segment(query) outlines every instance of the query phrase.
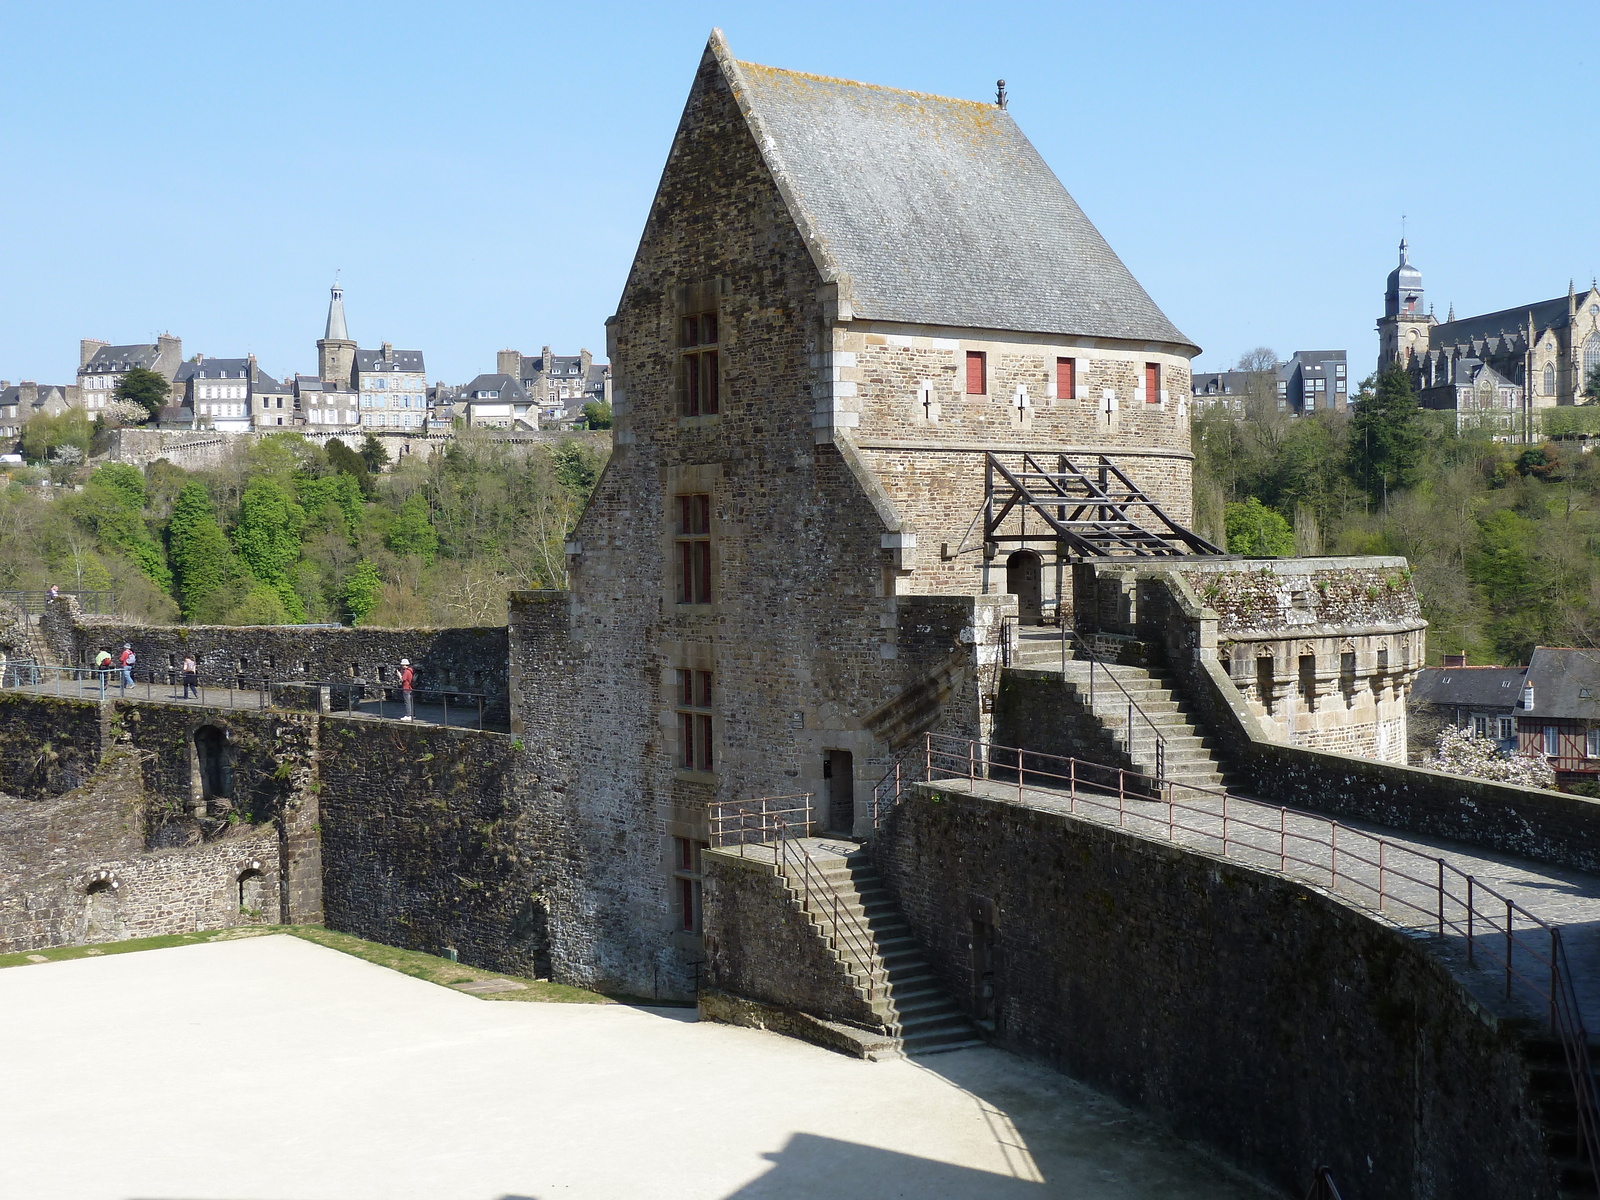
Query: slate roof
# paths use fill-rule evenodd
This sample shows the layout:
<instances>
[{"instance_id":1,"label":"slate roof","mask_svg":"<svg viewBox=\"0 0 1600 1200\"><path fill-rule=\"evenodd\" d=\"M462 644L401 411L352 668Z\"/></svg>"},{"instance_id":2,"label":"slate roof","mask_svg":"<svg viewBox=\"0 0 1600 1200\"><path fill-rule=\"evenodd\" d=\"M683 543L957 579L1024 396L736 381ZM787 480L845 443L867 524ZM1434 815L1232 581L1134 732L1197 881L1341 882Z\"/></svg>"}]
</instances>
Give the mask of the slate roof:
<instances>
[{"instance_id":1,"label":"slate roof","mask_svg":"<svg viewBox=\"0 0 1600 1200\"><path fill-rule=\"evenodd\" d=\"M1568 318L1568 298L1564 295L1557 298L1439 324L1430 331L1430 344L1436 347L1458 346L1494 336L1525 334L1530 312L1537 331L1565 325Z\"/></svg>"},{"instance_id":2,"label":"slate roof","mask_svg":"<svg viewBox=\"0 0 1600 1200\"><path fill-rule=\"evenodd\" d=\"M1412 703L1432 704L1480 709L1511 709L1519 699L1525 672L1523 668L1485 667L1426 668L1419 672L1412 686Z\"/></svg>"},{"instance_id":3,"label":"slate roof","mask_svg":"<svg viewBox=\"0 0 1600 1200\"><path fill-rule=\"evenodd\" d=\"M153 369L160 352L159 344L138 344L130 345L101 347L81 369L79 373L108 373L125 371L135 367Z\"/></svg>"},{"instance_id":4,"label":"slate roof","mask_svg":"<svg viewBox=\"0 0 1600 1200\"><path fill-rule=\"evenodd\" d=\"M1161 342L1199 353L1148 296L1006 112L994 105L828 78L734 61L719 31L710 45L824 277L837 280L857 319Z\"/></svg>"},{"instance_id":5,"label":"slate roof","mask_svg":"<svg viewBox=\"0 0 1600 1200\"><path fill-rule=\"evenodd\" d=\"M1567 719L1600 720L1600 650L1546 647L1536 647L1531 657L1526 677L1534 689L1534 706L1518 715Z\"/></svg>"},{"instance_id":6,"label":"slate roof","mask_svg":"<svg viewBox=\"0 0 1600 1200\"><path fill-rule=\"evenodd\" d=\"M201 362L187 361L180 366L174 378L174 383L184 383L196 378L211 379L247 379L250 365L247 358L226 359L208 358Z\"/></svg>"},{"instance_id":7,"label":"slate roof","mask_svg":"<svg viewBox=\"0 0 1600 1200\"><path fill-rule=\"evenodd\" d=\"M520 382L505 374L480 374L462 388L461 395L466 398L473 398L478 391L486 391L497 392L499 401L514 401L527 402L528 397Z\"/></svg>"},{"instance_id":8,"label":"slate roof","mask_svg":"<svg viewBox=\"0 0 1600 1200\"><path fill-rule=\"evenodd\" d=\"M423 354L420 350L392 350L393 362L384 363L382 350L366 350L358 349L355 356L356 368L359 372L424 371Z\"/></svg>"}]
</instances>

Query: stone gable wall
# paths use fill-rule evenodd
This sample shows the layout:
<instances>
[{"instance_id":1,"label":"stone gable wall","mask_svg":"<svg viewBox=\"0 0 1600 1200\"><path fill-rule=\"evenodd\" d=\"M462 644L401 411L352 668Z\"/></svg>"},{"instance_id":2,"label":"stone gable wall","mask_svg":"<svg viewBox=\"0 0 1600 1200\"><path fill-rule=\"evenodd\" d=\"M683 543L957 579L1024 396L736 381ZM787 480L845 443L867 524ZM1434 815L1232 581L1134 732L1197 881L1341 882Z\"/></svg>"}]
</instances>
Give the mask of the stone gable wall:
<instances>
[{"instance_id":1,"label":"stone gable wall","mask_svg":"<svg viewBox=\"0 0 1600 1200\"><path fill-rule=\"evenodd\" d=\"M873 843L874 858L951 994L971 1012L980 984L974 973L974 937L991 940L994 1039L1111 1093L1289 1193L1300 1195L1315 1164L1329 1164L1344 1194L1407 1200L1417 1195L1555 1196L1516 1035L1485 1012L1440 961L1399 930L1302 884L1059 814L918 784Z\"/></svg>"}]
</instances>

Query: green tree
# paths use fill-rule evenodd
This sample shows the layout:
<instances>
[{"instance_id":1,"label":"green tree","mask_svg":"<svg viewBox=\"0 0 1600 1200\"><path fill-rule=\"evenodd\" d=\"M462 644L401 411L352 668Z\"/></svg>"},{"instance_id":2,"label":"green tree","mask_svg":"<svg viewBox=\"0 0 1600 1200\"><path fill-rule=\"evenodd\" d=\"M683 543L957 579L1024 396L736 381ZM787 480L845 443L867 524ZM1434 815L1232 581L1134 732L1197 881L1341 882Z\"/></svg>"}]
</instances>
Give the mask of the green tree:
<instances>
[{"instance_id":1,"label":"green tree","mask_svg":"<svg viewBox=\"0 0 1600 1200\"><path fill-rule=\"evenodd\" d=\"M1294 553L1295 547L1293 532L1288 521L1278 512L1261 504L1259 500L1252 496L1242 503L1229 504L1225 511L1227 549L1229 553L1253 556L1287 556Z\"/></svg>"},{"instance_id":2,"label":"green tree","mask_svg":"<svg viewBox=\"0 0 1600 1200\"><path fill-rule=\"evenodd\" d=\"M398 516L390 527L386 540L389 549L402 556L415 555L427 565L432 565L438 549L438 536L431 522L428 502L421 492L416 492L403 502Z\"/></svg>"},{"instance_id":3,"label":"green tree","mask_svg":"<svg viewBox=\"0 0 1600 1200\"><path fill-rule=\"evenodd\" d=\"M590 401L583 406L583 415L588 428L592 430L612 429L612 408L610 404L602 401Z\"/></svg>"},{"instance_id":4,"label":"green tree","mask_svg":"<svg viewBox=\"0 0 1600 1200\"><path fill-rule=\"evenodd\" d=\"M354 625L364 624L377 606L383 589L383 582L372 562L366 558L359 562L346 581L343 590L344 605Z\"/></svg>"},{"instance_id":5,"label":"green tree","mask_svg":"<svg viewBox=\"0 0 1600 1200\"><path fill-rule=\"evenodd\" d=\"M240 517L232 538L236 553L253 578L274 588L282 599L286 612L295 621L304 621L304 607L292 584L291 570L300 557L305 520L304 509L292 499L281 484L269 477L258 477L245 488L241 498Z\"/></svg>"},{"instance_id":6,"label":"green tree","mask_svg":"<svg viewBox=\"0 0 1600 1200\"><path fill-rule=\"evenodd\" d=\"M1420 411L1405 367L1393 363L1378 374L1374 388L1360 395L1352 417L1349 450L1350 473L1355 481L1375 501L1386 500L1390 492L1416 483L1424 451L1424 439Z\"/></svg>"},{"instance_id":7,"label":"green tree","mask_svg":"<svg viewBox=\"0 0 1600 1200\"><path fill-rule=\"evenodd\" d=\"M182 614L185 620L192 621L216 616L214 605L232 579L234 571L230 546L217 521L209 495L201 482L193 481L184 485L177 498L167 532L170 559L175 573Z\"/></svg>"},{"instance_id":8,"label":"green tree","mask_svg":"<svg viewBox=\"0 0 1600 1200\"><path fill-rule=\"evenodd\" d=\"M22 452L30 462L43 463L55 457L63 447L73 447L85 458L89 454L93 433L91 422L83 410L74 407L57 416L40 413L27 420L22 431Z\"/></svg>"},{"instance_id":9,"label":"green tree","mask_svg":"<svg viewBox=\"0 0 1600 1200\"><path fill-rule=\"evenodd\" d=\"M65 503L72 516L99 539L102 545L122 551L137 565L140 571L163 591L171 590L172 578L161 549L153 539L143 520L145 490L143 473L130 465L112 462L98 468L90 475L81 493L71 496Z\"/></svg>"},{"instance_id":10,"label":"green tree","mask_svg":"<svg viewBox=\"0 0 1600 1200\"><path fill-rule=\"evenodd\" d=\"M246 594L228 616L228 623L234 625L281 625L295 623L296 619L286 605L280 591L268 584L257 582Z\"/></svg>"},{"instance_id":11,"label":"green tree","mask_svg":"<svg viewBox=\"0 0 1600 1200\"><path fill-rule=\"evenodd\" d=\"M1581 394L1583 403L1593 403L1600 400L1600 364L1589 369Z\"/></svg>"},{"instance_id":12,"label":"green tree","mask_svg":"<svg viewBox=\"0 0 1600 1200\"><path fill-rule=\"evenodd\" d=\"M601 463L598 455L580 440L574 438L561 442L551 454L556 480L575 500L581 512L598 480Z\"/></svg>"},{"instance_id":13,"label":"green tree","mask_svg":"<svg viewBox=\"0 0 1600 1200\"><path fill-rule=\"evenodd\" d=\"M330 466L338 473L352 476L357 482L363 495L370 495L374 492L371 476L366 460L340 439L332 438L326 443L325 450Z\"/></svg>"},{"instance_id":14,"label":"green tree","mask_svg":"<svg viewBox=\"0 0 1600 1200\"><path fill-rule=\"evenodd\" d=\"M133 367L118 382L113 394L115 399L139 405L147 411L151 419L158 418L162 409L168 405L170 394L170 382L159 373L145 368Z\"/></svg>"},{"instance_id":15,"label":"green tree","mask_svg":"<svg viewBox=\"0 0 1600 1200\"><path fill-rule=\"evenodd\" d=\"M390 457L386 449L370 432L365 437L359 454L370 472L377 473L390 462Z\"/></svg>"}]
</instances>

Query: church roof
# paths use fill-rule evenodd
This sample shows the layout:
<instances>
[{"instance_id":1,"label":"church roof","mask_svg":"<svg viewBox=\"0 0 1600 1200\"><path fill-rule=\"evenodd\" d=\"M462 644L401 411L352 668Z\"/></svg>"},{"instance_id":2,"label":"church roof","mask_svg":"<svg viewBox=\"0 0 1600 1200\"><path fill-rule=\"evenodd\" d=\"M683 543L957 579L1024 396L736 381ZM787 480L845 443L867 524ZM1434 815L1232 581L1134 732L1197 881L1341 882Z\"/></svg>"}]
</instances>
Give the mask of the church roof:
<instances>
[{"instance_id":1,"label":"church roof","mask_svg":"<svg viewBox=\"0 0 1600 1200\"><path fill-rule=\"evenodd\" d=\"M1530 313L1536 332L1564 325L1568 318L1568 297L1564 295L1553 299L1452 321L1435 326L1430 335L1431 342L1437 346L1461 345L1500 335L1525 335Z\"/></svg>"},{"instance_id":2,"label":"church roof","mask_svg":"<svg viewBox=\"0 0 1600 1200\"><path fill-rule=\"evenodd\" d=\"M1151 300L1005 110L993 104L935 96L736 62L718 30L709 45L824 276L840 282L841 299L858 319L1161 342L1199 352Z\"/></svg>"}]
</instances>

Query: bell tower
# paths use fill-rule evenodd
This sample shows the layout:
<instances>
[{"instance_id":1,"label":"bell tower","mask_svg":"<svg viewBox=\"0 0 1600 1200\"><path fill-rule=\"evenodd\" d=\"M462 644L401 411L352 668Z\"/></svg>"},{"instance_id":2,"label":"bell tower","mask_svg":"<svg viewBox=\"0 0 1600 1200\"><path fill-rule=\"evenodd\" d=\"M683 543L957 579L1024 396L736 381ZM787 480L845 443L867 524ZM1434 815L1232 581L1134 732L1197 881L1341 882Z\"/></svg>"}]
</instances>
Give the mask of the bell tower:
<instances>
[{"instance_id":1,"label":"bell tower","mask_svg":"<svg viewBox=\"0 0 1600 1200\"><path fill-rule=\"evenodd\" d=\"M347 388L351 385L356 343L348 337L341 287L336 281L331 290L331 296L324 338L317 340L319 377L322 381L337 383Z\"/></svg>"},{"instance_id":2,"label":"bell tower","mask_svg":"<svg viewBox=\"0 0 1600 1200\"><path fill-rule=\"evenodd\" d=\"M1385 298L1385 315L1376 323L1380 337L1379 370L1394 363L1407 363L1413 355L1424 353L1429 349L1429 332L1438 322L1424 307L1421 273L1409 262L1407 241L1403 238L1399 247L1399 264L1388 276Z\"/></svg>"}]
</instances>

